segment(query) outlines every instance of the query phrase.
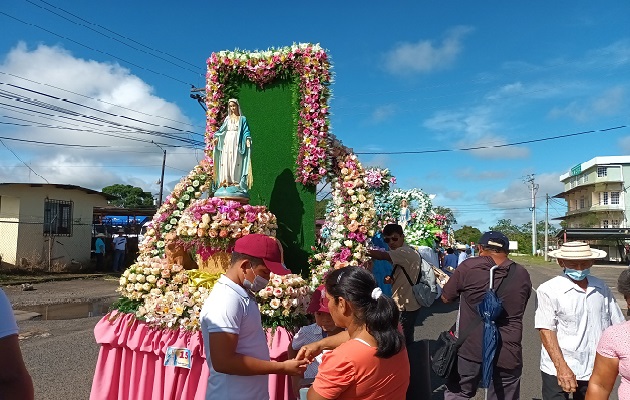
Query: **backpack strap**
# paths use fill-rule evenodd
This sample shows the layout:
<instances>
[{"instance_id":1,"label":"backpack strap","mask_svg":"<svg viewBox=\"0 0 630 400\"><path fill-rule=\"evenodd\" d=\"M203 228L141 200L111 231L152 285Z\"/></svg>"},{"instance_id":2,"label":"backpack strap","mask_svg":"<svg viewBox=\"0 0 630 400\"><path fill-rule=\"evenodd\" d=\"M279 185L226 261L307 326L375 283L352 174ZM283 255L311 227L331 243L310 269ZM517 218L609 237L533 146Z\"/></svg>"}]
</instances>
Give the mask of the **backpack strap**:
<instances>
[{"instance_id":1,"label":"backpack strap","mask_svg":"<svg viewBox=\"0 0 630 400\"><path fill-rule=\"evenodd\" d=\"M420 271L419 269L417 280L415 284L412 281L409 275L405 269L405 268L398 264L395 264L391 274L393 276L396 269L396 268L400 267L406 277L406 278L411 286L414 286L421 282L422 274L422 262L423 260L421 255L420 258Z\"/></svg>"},{"instance_id":2,"label":"backpack strap","mask_svg":"<svg viewBox=\"0 0 630 400\"><path fill-rule=\"evenodd\" d=\"M516 271L515 263L510 264L507 276L501 280L495 291L498 297L505 292L507 285L510 281L514 276ZM461 346L467 337L482 321L481 315L475 314L477 317L474 323L471 324L460 334L456 343L456 346ZM500 289L504 289L500 292L499 291ZM504 282L506 285L503 285Z\"/></svg>"}]
</instances>

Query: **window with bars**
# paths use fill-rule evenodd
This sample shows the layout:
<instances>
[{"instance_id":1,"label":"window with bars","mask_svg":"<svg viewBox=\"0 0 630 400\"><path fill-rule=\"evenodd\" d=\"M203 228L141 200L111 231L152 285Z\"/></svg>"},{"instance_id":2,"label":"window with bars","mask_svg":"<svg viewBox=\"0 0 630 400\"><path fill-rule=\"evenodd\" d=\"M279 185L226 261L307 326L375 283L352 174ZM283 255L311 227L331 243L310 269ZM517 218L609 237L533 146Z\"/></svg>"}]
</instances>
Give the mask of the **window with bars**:
<instances>
[{"instance_id":1,"label":"window with bars","mask_svg":"<svg viewBox=\"0 0 630 400\"><path fill-rule=\"evenodd\" d=\"M44 207L44 235L72 236L72 220L73 202L60 200L46 199Z\"/></svg>"},{"instance_id":2,"label":"window with bars","mask_svg":"<svg viewBox=\"0 0 630 400\"><path fill-rule=\"evenodd\" d=\"M584 174L583 179L583 180L585 183L588 182L588 174Z\"/></svg>"},{"instance_id":3,"label":"window with bars","mask_svg":"<svg viewBox=\"0 0 630 400\"><path fill-rule=\"evenodd\" d=\"M585 208L585 198L583 197L581 197L579 201L580 209Z\"/></svg>"},{"instance_id":4,"label":"window with bars","mask_svg":"<svg viewBox=\"0 0 630 400\"><path fill-rule=\"evenodd\" d=\"M611 224L613 228L618 228L619 226L619 220L615 219L611 221Z\"/></svg>"},{"instance_id":5,"label":"window with bars","mask_svg":"<svg viewBox=\"0 0 630 400\"><path fill-rule=\"evenodd\" d=\"M609 228L609 221L607 220L602 220L602 228Z\"/></svg>"},{"instance_id":6,"label":"window with bars","mask_svg":"<svg viewBox=\"0 0 630 400\"><path fill-rule=\"evenodd\" d=\"M599 166L598 165L597 170L598 177L606 177L607 175L607 167Z\"/></svg>"},{"instance_id":7,"label":"window with bars","mask_svg":"<svg viewBox=\"0 0 630 400\"><path fill-rule=\"evenodd\" d=\"M619 204L620 198L620 192L611 192L610 195L610 203L613 204Z\"/></svg>"},{"instance_id":8,"label":"window with bars","mask_svg":"<svg viewBox=\"0 0 630 400\"><path fill-rule=\"evenodd\" d=\"M600 205L608 205L609 203L609 193L607 192L601 192L601 196Z\"/></svg>"}]
</instances>

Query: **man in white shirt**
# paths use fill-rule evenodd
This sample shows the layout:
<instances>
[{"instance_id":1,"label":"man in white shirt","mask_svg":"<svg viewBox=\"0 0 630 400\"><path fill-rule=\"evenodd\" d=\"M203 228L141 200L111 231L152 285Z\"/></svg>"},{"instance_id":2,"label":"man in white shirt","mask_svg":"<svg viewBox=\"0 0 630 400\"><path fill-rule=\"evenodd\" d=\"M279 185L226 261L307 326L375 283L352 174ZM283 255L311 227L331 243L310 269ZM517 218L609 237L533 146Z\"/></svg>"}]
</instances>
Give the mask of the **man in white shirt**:
<instances>
[{"instance_id":1,"label":"man in white shirt","mask_svg":"<svg viewBox=\"0 0 630 400\"><path fill-rule=\"evenodd\" d=\"M268 374L302 375L308 363L306 360L289 360L282 362L270 362L269 350L258 307L254 294L266 287L271 274L284 275L291 272L282 265L281 245L273 238L258 234L249 234L236 241L229 269L219 278L205 302L200 316L205 355L210 371L205 400L219 399L242 400L269 400Z\"/></svg>"},{"instance_id":2,"label":"man in white shirt","mask_svg":"<svg viewBox=\"0 0 630 400\"><path fill-rule=\"evenodd\" d=\"M537 291L537 307L535 317L535 327L539 331L543 346L541 352L542 400L568 399L569 393L573 393L573 399L584 399L588 383L593 369L597 345L602 332L610 325L624 322L625 319L610 289L602 280L590 275L590 269L596 259L606 257L606 252L591 248L588 244L581 242L568 242L563 244L559 250L551 251L549 255L556 258L559 265L564 268L564 274L541 284Z\"/></svg>"},{"instance_id":3,"label":"man in white shirt","mask_svg":"<svg viewBox=\"0 0 630 400\"><path fill-rule=\"evenodd\" d=\"M127 239L125 235L124 237L125 231L121 228L118 232L118 236L114 238L112 242L112 246L114 251L113 258L113 272L122 272L125 267L125 261L127 250Z\"/></svg>"}]
</instances>

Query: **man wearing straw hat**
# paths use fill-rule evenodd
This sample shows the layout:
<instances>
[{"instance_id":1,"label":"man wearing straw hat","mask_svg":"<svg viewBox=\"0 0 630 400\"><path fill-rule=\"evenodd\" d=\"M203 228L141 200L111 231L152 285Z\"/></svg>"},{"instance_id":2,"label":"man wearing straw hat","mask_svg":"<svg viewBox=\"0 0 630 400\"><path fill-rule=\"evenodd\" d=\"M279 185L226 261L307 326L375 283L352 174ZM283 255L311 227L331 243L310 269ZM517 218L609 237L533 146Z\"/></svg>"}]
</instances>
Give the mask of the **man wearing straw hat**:
<instances>
[{"instance_id":1,"label":"man wearing straw hat","mask_svg":"<svg viewBox=\"0 0 630 400\"><path fill-rule=\"evenodd\" d=\"M560 249L550 252L549 255L556 258L558 263L564 270L563 274L544 283L537 289L537 307L535 317L535 328L539 330L542 344L540 368L542 377L542 400L567 399L572 392L574 399L584 399L588 383L593 369L597 345L602 332L610 325L625 322L624 317L609 287L600 279L590 275L590 269L596 260L606 256L606 252L591 248L586 242L565 242Z\"/></svg>"}]
</instances>

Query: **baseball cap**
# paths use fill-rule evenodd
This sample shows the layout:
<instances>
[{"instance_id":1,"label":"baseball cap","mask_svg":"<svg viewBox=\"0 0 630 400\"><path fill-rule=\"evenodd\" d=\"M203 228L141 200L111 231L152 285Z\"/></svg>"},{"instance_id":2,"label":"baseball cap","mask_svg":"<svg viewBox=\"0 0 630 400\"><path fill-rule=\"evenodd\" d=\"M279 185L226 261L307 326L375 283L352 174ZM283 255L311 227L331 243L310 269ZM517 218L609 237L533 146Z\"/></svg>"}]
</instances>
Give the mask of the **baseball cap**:
<instances>
[{"instance_id":1,"label":"baseball cap","mask_svg":"<svg viewBox=\"0 0 630 400\"><path fill-rule=\"evenodd\" d=\"M507 237L503 233L496 231L489 231L484 233L478 243L479 244L485 247L493 248L495 249L509 251L509 241Z\"/></svg>"},{"instance_id":2,"label":"baseball cap","mask_svg":"<svg viewBox=\"0 0 630 400\"><path fill-rule=\"evenodd\" d=\"M327 304L327 299L325 295L325 285L320 285L313 293L308 307L306 311L310 313L321 312L330 313Z\"/></svg>"},{"instance_id":3,"label":"baseball cap","mask_svg":"<svg viewBox=\"0 0 630 400\"><path fill-rule=\"evenodd\" d=\"M281 245L275 238L260 234L249 234L240 238L235 242L234 251L243 254L262 259L266 267L273 273L279 275L285 275L292 272L284 266L282 256Z\"/></svg>"}]
</instances>

